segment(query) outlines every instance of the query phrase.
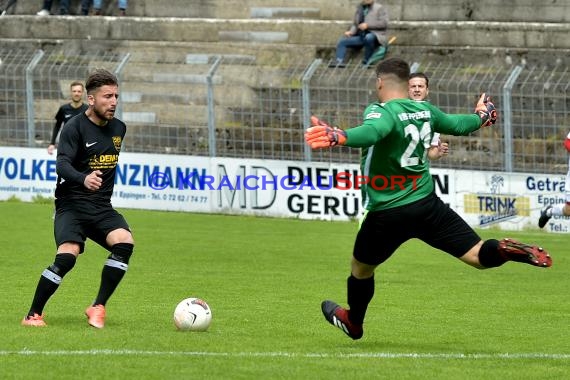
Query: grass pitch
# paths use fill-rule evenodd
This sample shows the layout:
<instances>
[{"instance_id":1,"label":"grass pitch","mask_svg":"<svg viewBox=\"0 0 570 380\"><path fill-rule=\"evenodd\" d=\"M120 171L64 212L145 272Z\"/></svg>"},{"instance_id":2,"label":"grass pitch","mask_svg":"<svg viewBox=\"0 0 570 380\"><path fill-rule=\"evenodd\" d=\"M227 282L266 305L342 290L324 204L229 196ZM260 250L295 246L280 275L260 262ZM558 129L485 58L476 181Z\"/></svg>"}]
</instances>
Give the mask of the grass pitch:
<instances>
[{"instance_id":1,"label":"grass pitch","mask_svg":"<svg viewBox=\"0 0 570 380\"><path fill-rule=\"evenodd\" d=\"M122 211L132 227L137 245L126 276L107 306L107 324L101 331L88 327L83 312L96 295L106 252L91 242L44 311L48 328L22 328L20 321L28 309L41 272L54 260L52 204L0 202L0 239L2 250L2 285L0 289L0 374L4 379L78 379L323 379L352 378L413 379L568 379L570 364L570 281L570 255L567 236L533 231L517 233L488 230L480 231L484 238L510 237L543 245L553 256L554 266L548 270L510 262L498 269L478 271L418 241L409 241L376 272L376 294L369 307L363 340L353 341L323 320L319 302L329 298L346 305L345 288L356 224L131 210ZM172 314L177 302L189 296L203 297L213 309L213 323L206 333L180 332L173 327Z\"/></svg>"}]
</instances>

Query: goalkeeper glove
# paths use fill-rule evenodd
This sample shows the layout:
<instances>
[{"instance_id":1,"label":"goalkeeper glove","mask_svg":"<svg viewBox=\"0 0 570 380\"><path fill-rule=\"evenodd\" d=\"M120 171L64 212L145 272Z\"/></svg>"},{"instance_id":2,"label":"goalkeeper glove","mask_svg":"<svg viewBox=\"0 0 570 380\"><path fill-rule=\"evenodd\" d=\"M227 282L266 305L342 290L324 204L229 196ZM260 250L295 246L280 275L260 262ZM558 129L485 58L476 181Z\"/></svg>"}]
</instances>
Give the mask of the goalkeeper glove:
<instances>
[{"instance_id":1,"label":"goalkeeper glove","mask_svg":"<svg viewBox=\"0 0 570 380\"><path fill-rule=\"evenodd\" d=\"M488 96L484 92L480 98L477 104L476 103L475 113L480 117L481 121L481 128L490 126L494 124L497 120L498 115L495 107Z\"/></svg>"},{"instance_id":2,"label":"goalkeeper glove","mask_svg":"<svg viewBox=\"0 0 570 380\"><path fill-rule=\"evenodd\" d=\"M308 128L305 133L305 140L313 149L326 148L338 145L344 145L347 139L346 132L336 127L332 127L315 116L311 116L311 127Z\"/></svg>"}]
</instances>

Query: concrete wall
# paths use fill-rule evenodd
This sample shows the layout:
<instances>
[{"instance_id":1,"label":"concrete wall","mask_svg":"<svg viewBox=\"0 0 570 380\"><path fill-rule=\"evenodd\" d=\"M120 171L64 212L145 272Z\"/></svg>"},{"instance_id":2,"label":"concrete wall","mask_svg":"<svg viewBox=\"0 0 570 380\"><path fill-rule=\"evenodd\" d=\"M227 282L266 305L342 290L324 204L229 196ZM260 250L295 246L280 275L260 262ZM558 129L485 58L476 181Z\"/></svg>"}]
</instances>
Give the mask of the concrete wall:
<instances>
[{"instance_id":1,"label":"concrete wall","mask_svg":"<svg viewBox=\"0 0 570 380\"><path fill-rule=\"evenodd\" d=\"M479 21L516 22L565 23L570 22L570 0L547 0L543 1L531 0L418 0L389 1L381 2L387 5L393 20L412 21Z\"/></svg>"},{"instance_id":2,"label":"concrete wall","mask_svg":"<svg viewBox=\"0 0 570 380\"><path fill-rule=\"evenodd\" d=\"M0 26L0 34L2 38L59 40L64 39L152 41L175 42L263 42L278 44L291 44L324 45L335 44L344 29L345 25L342 21L298 20L231 20L164 18L127 18L99 17L77 18L70 16L57 16L39 18L27 16L3 17ZM398 35L398 44L411 45L493 47L549 48L570 48L570 24L548 24L457 22L415 22L393 21L390 27L390 34Z\"/></svg>"},{"instance_id":3,"label":"concrete wall","mask_svg":"<svg viewBox=\"0 0 570 380\"><path fill-rule=\"evenodd\" d=\"M13 39L39 41L44 40L84 40L87 44L91 41L102 41L110 44L125 41L154 41L158 43L181 42L236 43L262 43L282 45L333 46L346 28L343 21L301 20L268 20L262 19L248 20L173 18L130 18L96 17L79 18L70 16L57 16L39 18L34 16L12 16L2 18L0 25L0 36L4 39ZM506 47L532 49L570 49L570 24L452 22L416 22L394 21L390 27L390 34L398 36L397 45L412 46L438 46L500 48Z\"/></svg>"},{"instance_id":4,"label":"concrete wall","mask_svg":"<svg viewBox=\"0 0 570 380\"><path fill-rule=\"evenodd\" d=\"M358 0L182 0L159 1L155 0L131 0L127 12L128 16L151 17L181 17L226 19L263 17L280 18L297 18L331 20L347 20L351 18ZM385 0L380 2L388 7L392 20L409 21L475 21L570 23L570 0L548 0L544 1L528 0ZM25 1L20 0L12 13L34 15L39 9L41 0ZM104 15L117 15L116 0L105 1ZM72 0L72 13L79 14L79 0ZM57 14L59 1L55 0L52 11Z\"/></svg>"}]
</instances>

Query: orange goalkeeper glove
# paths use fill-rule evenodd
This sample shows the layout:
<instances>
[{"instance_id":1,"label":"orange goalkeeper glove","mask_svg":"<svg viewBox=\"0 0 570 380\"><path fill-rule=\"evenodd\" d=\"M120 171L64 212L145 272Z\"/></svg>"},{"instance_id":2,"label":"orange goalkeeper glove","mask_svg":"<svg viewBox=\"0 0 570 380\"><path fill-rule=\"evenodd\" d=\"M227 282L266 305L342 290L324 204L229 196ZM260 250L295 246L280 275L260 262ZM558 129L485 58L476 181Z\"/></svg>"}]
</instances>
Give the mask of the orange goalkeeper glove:
<instances>
[{"instance_id":1,"label":"orange goalkeeper glove","mask_svg":"<svg viewBox=\"0 0 570 380\"><path fill-rule=\"evenodd\" d=\"M476 105L475 112L481 119L481 128L490 126L496 123L498 117L496 109L490 98L484 92Z\"/></svg>"},{"instance_id":2,"label":"orange goalkeeper glove","mask_svg":"<svg viewBox=\"0 0 570 380\"><path fill-rule=\"evenodd\" d=\"M305 141L314 149L326 148L338 145L344 145L347 139L346 132L336 127L333 127L322 121L315 116L311 116L311 127L308 128L305 133Z\"/></svg>"}]
</instances>

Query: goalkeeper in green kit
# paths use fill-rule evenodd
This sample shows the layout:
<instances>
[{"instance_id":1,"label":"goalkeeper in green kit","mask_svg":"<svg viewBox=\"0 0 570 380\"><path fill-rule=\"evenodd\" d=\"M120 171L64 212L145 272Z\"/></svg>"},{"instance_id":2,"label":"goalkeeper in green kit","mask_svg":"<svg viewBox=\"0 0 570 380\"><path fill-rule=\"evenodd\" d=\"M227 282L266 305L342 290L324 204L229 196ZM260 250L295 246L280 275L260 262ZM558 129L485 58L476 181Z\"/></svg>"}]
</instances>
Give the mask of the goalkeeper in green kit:
<instances>
[{"instance_id":1,"label":"goalkeeper in green kit","mask_svg":"<svg viewBox=\"0 0 570 380\"><path fill-rule=\"evenodd\" d=\"M408 99L409 64L397 57L382 61L376 68L376 86L379 100L369 105L364 112L362 125L344 131L333 127L313 116L311 120L312 126L306 130L305 140L314 150L340 145L362 148L361 165L363 201L367 213L356 236L351 264L351 273L347 280L347 309L332 301L322 301L321 309L328 322L337 327L354 340L363 337L363 325L368 304L373 297L375 288L374 273L376 267L386 261L400 245L412 238L420 239L431 246L445 252L478 269L484 269L501 266L508 261L520 262L540 267L551 267L552 260L547 252L540 247L519 242L509 239L483 241L467 223L435 194L434 185L429 170L427 154L434 132L451 135L467 135L481 128L493 125L498 117L495 107L486 94L481 95L473 114L447 114L428 102L421 102ZM397 179L386 187L386 179Z\"/></svg>"}]
</instances>

